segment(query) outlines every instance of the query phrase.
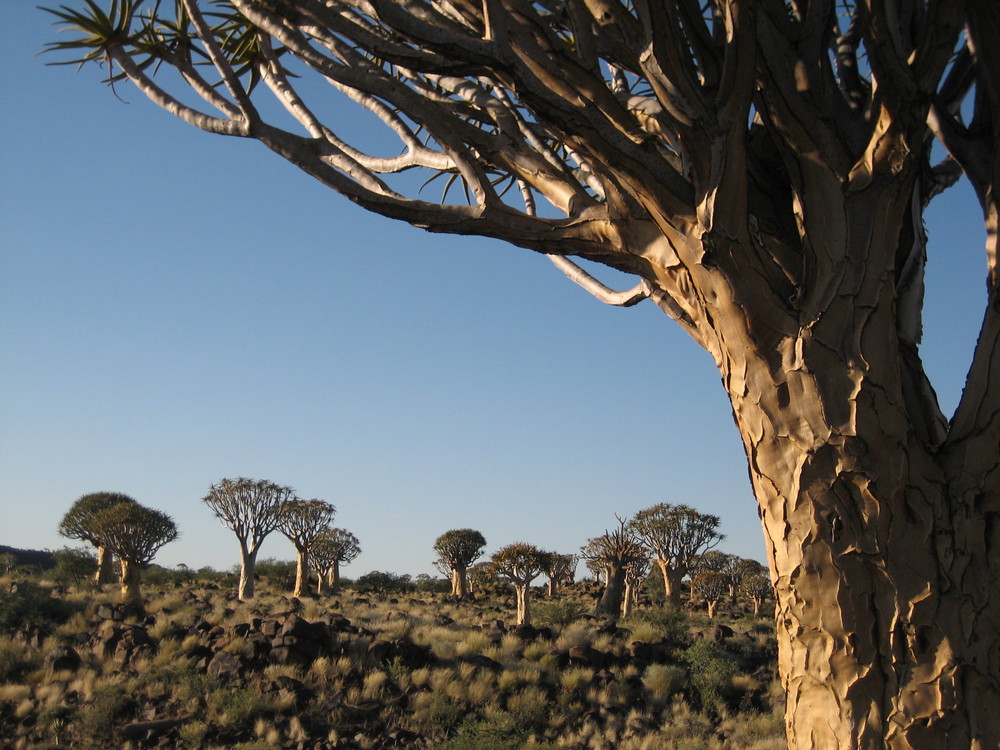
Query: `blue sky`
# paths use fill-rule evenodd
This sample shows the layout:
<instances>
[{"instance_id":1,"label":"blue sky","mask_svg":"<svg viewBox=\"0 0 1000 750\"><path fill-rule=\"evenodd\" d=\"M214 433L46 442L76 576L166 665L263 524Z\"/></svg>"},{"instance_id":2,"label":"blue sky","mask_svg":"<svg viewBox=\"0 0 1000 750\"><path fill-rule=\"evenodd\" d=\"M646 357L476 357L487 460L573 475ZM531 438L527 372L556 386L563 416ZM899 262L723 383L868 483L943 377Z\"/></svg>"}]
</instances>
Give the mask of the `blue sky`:
<instances>
[{"instance_id":1,"label":"blue sky","mask_svg":"<svg viewBox=\"0 0 1000 750\"><path fill-rule=\"evenodd\" d=\"M1 0L0 91L0 523L0 545L57 549L69 542L55 534L60 517L79 495L98 490L122 491L175 517L183 536L160 552L157 563L228 568L238 560L236 541L199 502L211 484L224 477L267 478L337 505L336 523L358 535L364 552L344 573L352 577L373 569L433 574L433 539L450 528L475 527L485 533L489 552L516 540L570 553L626 515L659 502L684 503L721 517L727 552L764 560L763 543L740 440L712 360L648 302L627 311L603 305L569 282L542 257L493 241L432 235L363 212L253 143L208 136L170 118L124 84L117 97L99 83L98 70L45 66L54 58L34 55L56 34L48 16L25 1ZM947 412L957 404L984 303L982 221L967 189L938 202L930 212L931 255L924 357ZM277 533L266 540L260 556L292 559L292 547Z\"/></svg>"}]
</instances>

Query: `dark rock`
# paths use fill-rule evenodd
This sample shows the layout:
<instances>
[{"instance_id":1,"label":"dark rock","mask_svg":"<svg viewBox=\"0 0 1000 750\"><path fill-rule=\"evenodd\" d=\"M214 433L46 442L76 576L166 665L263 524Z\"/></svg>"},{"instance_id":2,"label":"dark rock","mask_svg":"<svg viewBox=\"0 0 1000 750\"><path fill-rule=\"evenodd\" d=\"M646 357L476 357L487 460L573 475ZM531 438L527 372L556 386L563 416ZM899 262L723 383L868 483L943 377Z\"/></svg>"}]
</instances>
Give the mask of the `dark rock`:
<instances>
[{"instance_id":1,"label":"dark rock","mask_svg":"<svg viewBox=\"0 0 1000 750\"><path fill-rule=\"evenodd\" d=\"M196 644L181 655L190 662L192 667L201 672L206 671L208 666L215 654L212 649L202 644Z\"/></svg>"},{"instance_id":2,"label":"dark rock","mask_svg":"<svg viewBox=\"0 0 1000 750\"><path fill-rule=\"evenodd\" d=\"M588 645L574 646L567 650L568 661L571 665L580 666L585 666L597 669L603 669L608 667L610 660L609 655L594 648Z\"/></svg>"},{"instance_id":3,"label":"dark rock","mask_svg":"<svg viewBox=\"0 0 1000 750\"><path fill-rule=\"evenodd\" d=\"M489 669L498 672L502 670L502 666L500 663L481 654L474 655L466 656L460 658L459 661L477 666L477 667Z\"/></svg>"},{"instance_id":4,"label":"dark rock","mask_svg":"<svg viewBox=\"0 0 1000 750\"><path fill-rule=\"evenodd\" d=\"M714 627L709 636L712 641L719 643L735 635L735 631L730 626L719 624Z\"/></svg>"},{"instance_id":5,"label":"dark rock","mask_svg":"<svg viewBox=\"0 0 1000 750\"><path fill-rule=\"evenodd\" d=\"M511 631L516 637L522 641L532 641L538 636L538 630L528 623L515 626Z\"/></svg>"},{"instance_id":6,"label":"dark rock","mask_svg":"<svg viewBox=\"0 0 1000 750\"><path fill-rule=\"evenodd\" d=\"M222 651L215 653L211 660L207 666L207 673L210 677L214 677L224 681L234 681L240 679L245 675L247 666L245 660L240 655Z\"/></svg>"},{"instance_id":7,"label":"dark rock","mask_svg":"<svg viewBox=\"0 0 1000 750\"><path fill-rule=\"evenodd\" d=\"M80 667L82 660L80 656L76 650L69 646L64 645L57 647L48 653L44 659L47 671L54 672L67 670L75 672Z\"/></svg>"},{"instance_id":8,"label":"dark rock","mask_svg":"<svg viewBox=\"0 0 1000 750\"><path fill-rule=\"evenodd\" d=\"M280 675L265 685L266 692L275 693L281 701L290 701L296 708L300 708L311 700L315 693L300 681L286 675Z\"/></svg>"},{"instance_id":9,"label":"dark rock","mask_svg":"<svg viewBox=\"0 0 1000 750\"><path fill-rule=\"evenodd\" d=\"M349 619L343 615L338 613L330 613L328 620L328 625L331 632L340 633L357 633L358 629L354 627Z\"/></svg>"}]
</instances>

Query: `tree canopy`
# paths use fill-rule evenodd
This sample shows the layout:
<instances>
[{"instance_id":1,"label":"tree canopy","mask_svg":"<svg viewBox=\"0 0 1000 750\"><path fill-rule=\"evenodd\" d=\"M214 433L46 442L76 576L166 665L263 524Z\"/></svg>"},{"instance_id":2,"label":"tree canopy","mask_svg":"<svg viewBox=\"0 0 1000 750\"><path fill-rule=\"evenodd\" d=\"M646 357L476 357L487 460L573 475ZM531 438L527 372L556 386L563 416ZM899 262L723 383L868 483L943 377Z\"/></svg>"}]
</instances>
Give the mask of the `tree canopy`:
<instances>
[{"instance_id":1,"label":"tree canopy","mask_svg":"<svg viewBox=\"0 0 1000 750\"><path fill-rule=\"evenodd\" d=\"M97 492L82 496L73 504L60 521L58 529L59 534L68 538L84 540L92 544L97 548L97 568L94 581L99 585L112 582L114 575L112 569L112 557L106 545L95 535L94 520L101 512L115 505L123 503L136 503L135 499L123 493L113 492Z\"/></svg>"},{"instance_id":2,"label":"tree canopy","mask_svg":"<svg viewBox=\"0 0 1000 750\"><path fill-rule=\"evenodd\" d=\"M239 541L241 558L238 596L241 601L254 596L254 572L257 553L265 538L279 527L282 510L287 502L295 497L293 489L267 480L256 480L241 477L234 479L223 479L211 486L203 501L226 528L232 530Z\"/></svg>"}]
</instances>

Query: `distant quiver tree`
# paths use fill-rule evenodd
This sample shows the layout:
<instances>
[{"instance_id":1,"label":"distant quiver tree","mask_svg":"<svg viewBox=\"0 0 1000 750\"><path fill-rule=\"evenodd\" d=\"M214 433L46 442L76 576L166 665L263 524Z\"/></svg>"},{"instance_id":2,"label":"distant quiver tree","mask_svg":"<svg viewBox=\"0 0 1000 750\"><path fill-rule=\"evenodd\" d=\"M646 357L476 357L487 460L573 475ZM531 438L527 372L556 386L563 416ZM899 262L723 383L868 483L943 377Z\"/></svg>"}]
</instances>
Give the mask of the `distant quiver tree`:
<instances>
[{"instance_id":1,"label":"distant quiver tree","mask_svg":"<svg viewBox=\"0 0 1000 750\"><path fill-rule=\"evenodd\" d=\"M667 599L676 606L680 601L682 580L693 571L699 557L726 538L719 531L720 520L718 516L702 513L687 505L673 505L661 503L636 513L629 523L629 528L649 551L662 576Z\"/></svg>"},{"instance_id":2,"label":"distant quiver tree","mask_svg":"<svg viewBox=\"0 0 1000 750\"><path fill-rule=\"evenodd\" d=\"M310 563L318 578L317 594L323 594L329 586L329 593L338 593L340 586L340 567L353 561L361 552L359 541L353 533L341 528L327 528L320 531L314 540L309 555Z\"/></svg>"},{"instance_id":3,"label":"distant quiver tree","mask_svg":"<svg viewBox=\"0 0 1000 750\"><path fill-rule=\"evenodd\" d=\"M123 503L137 503L134 499L126 494L114 492L97 492L84 495L73 504L60 521L58 532L64 537L86 541L95 546L97 558L97 568L93 581L99 586L112 583L119 578L113 566L113 554L95 535L93 524L94 518L109 507Z\"/></svg>"},{"instance_id":4,"label":"distant quiver tree","mask_svg":"<svg viewBox=\"0 0 1000 750\"><path fill-rule=\"evenodd\" d=\"M473 529L463 528L450 530L438 537L434 544L433 549L438 555L441 565L450 572L451 580L451 595L462 598L468 594L467 570L482 554L487 542L481 532Z\"/></svg>"},{"instance_id":5,"label":"distant quiver tree","mask_svg":"<svg viewBox=\"0 0 1000 750\"><path fill-rule=\"evenodd\" d=\"M562 583L571 583L579 560L579 556L572 554L562 554L555 552L545 552L542 558L542 570L548 580L547 596L554 597Z\"/></svg>"},{"instance_id":6,"label":"distant quiver tree","mask_svg":"<svg viewBox=\"0 0 1000 750\"><path fill-rule=\"evenodd\" d=\"M286 502L294 498L294 490L267 480L256 480L240 477L235 479L224 479L212 485L203 500L225 527L233 531L240 544L240 574L237 594L240 601L253 598L255 589L254 582L254 569L260 547L266 537L278 528L281 510Z\"/></svg>"},{"instance_id":7,"label":"distant quiver tree","mask_svg":"<svg viewBox=\"0 0 1000 750\"><path fill-rule=\"evenodd\" d=\"M490 565L493 575L507 579L514 586L516 598L516 621L518 625L529 624L531 620L530 607L530 583L542 573L544 552L536 546L524 543L513 543L502 548L492 555Z\"/></svg>"},{"instance_id":8,"label":"distant quiver tree","mask_svg":"<svg viewBox=\"0 0 1000 750\"><path fill-rule=\"evenodd\" d=\"M133 502L113 504L95 516L92 522L94 536L119 559L121 567L121 600L131 605L143 606L140 571L150 563L160 548L178 538L179 533L173 519L165 513Z\"/></svg>"},{"instance_id":9,"label":"distant quiver tree","mask_svg":"<svg viewBox=\"0 0 1000 750\"><path fill-rule=\"evenodd\" d=\"M292 543L297 553L296 576L293 596L300 597L306 593L308 581L309 563L308 559L311 548L323 530L328 528L335 514L335 507L326 501L318 499L293 499L284 503L281 509L278 528Z\"/></svg>"},{"instance_id":10,"label":"distant quiver tree","mask_svg":"<svg viewBox=\"0 0 1000 750\"><path fill-rule=\"evenodd\" d=\"M641 565L647 559L647 553L629 528L624 520L620 519L618 528L592 539L583 547L581 552L584 558L592 561L603 569L605 576L605 587L595 609L595 616L617 619L622 613L626 590L626 581L630 568Z\"/></svg>"}]
</instances>

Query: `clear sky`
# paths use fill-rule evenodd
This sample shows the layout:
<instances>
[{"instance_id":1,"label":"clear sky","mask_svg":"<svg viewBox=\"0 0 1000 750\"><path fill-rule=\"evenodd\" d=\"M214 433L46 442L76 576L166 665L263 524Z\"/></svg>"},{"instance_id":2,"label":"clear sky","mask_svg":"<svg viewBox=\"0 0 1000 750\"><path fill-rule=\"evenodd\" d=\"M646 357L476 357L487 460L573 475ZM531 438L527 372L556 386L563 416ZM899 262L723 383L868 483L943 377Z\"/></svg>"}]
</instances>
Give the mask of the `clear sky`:
<instances>
[{"instance_id":1,"label":"clear sky","mask_svg":"<svg viewBox=\"0 0 1000 750\"><path fill-rule=\"evenodd\" d=\"M740 441L713 361L648 301L632 309L608 308L568 281L545 258L497 242L432 235L361 211L252 142L211 137L169 117L124 83L115 98L94 68L46 67L55 57L34 55L57 35L49 17L29 2L0 1L0 545L56 549L72 543L56 535L57 523L76 497L98 490L120 491L174 516L182 535L156 557L161 564L228 568L238 561L237 542L200 501L215 480L239 476L269 479L337 505L336 523L358 535L364 552L345 572L433 573L433 541L448 528L474 527L487 536L489 552L516 540L570 553L635 511L660 502L685 503L721 517L725 551L764 560L764 546ZM939 200L929 216L931 248L924 356L947 413L957 404L985 300L982 220L968 189ZM260 557L294 558L290 544L277 534L267 538Z\"/></svg>"}]
</instances>

